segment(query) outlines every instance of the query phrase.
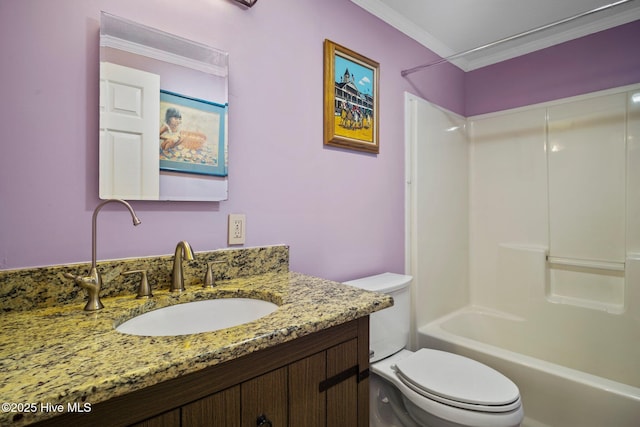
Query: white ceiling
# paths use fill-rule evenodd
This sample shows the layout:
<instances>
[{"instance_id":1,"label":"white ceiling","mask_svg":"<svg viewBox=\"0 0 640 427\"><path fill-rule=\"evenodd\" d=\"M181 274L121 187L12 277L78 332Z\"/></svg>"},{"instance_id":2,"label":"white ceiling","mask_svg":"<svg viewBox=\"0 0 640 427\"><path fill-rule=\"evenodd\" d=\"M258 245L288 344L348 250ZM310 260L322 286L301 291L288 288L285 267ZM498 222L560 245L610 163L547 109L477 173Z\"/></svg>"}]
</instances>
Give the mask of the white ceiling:
<instances>
[{"instance_id":1,"label":"white ceiling","mask_svg":"<svg viewBox=\"0 0 640 427\"><path fill-rule=\"evenodd\" d=\"M447 57L564 20L619 1L616 0L350 0L422 44L442 57ZM561 24L529 35L468 54L451 61L464 70L468 71L518 56L590 34L640 19L640 0L631 0L626 3Z\"/></svg>"}]
</instances>

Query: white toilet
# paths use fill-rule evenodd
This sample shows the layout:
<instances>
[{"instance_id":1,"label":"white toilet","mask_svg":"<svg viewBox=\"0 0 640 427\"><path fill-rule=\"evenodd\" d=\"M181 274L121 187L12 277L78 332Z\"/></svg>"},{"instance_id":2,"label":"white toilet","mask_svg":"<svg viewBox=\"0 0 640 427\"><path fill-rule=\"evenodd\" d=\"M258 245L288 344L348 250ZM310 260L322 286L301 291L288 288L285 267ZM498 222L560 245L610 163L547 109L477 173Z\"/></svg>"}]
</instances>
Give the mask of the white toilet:
<instances>
[{"instance_id":1,"label":"white toilet","mask_svg":"<svg viewBox=\"0 0 640 427\"><path fill-rule=\"evenodd\" d=\"M372 314L370 320L371 375L370 379L371 401L370 427L446 427L463 426L486 427L506 427L519 426L523 419L524 414L517 386L505 376L491 368L474 360L456 354L430 349L423 349L413 352L403 349L408 344L410 321L410 283L413 277L392 273L386 273L346 282L346 284L372 291L390 294L394 299L394 306Z\"/></svg>"}]
</instances>

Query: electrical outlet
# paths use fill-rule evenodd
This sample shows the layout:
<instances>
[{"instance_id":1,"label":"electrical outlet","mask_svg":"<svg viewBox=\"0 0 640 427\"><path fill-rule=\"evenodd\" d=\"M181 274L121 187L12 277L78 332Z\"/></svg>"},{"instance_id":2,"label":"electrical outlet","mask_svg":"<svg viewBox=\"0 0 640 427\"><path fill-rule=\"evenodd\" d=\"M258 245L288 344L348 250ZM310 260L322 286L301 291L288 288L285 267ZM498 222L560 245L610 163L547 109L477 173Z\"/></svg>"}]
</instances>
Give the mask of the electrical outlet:
<instances>
[{"instance_id":1,"label":"electrical outlet","mask_svg":"<svg viewBox=\"0 0 640 427\"><path fill-rule=\"evenodd\" d=\"M245 243L245 219L246 219L244 214L229 214L228 219L228 245L239 245Z\"/></svg>"}]
</instances>

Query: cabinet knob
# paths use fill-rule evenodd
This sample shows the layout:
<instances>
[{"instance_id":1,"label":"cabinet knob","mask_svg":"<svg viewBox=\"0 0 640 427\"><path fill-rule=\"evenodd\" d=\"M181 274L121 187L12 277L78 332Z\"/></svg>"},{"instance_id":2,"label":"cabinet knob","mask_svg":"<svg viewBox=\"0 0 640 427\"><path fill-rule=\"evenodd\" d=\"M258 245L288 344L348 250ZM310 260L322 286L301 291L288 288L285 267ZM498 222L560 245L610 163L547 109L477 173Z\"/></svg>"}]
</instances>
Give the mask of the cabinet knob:
<instances>
[{"instance_id":1,"label":"cabinet knob","mask_svg":"<svg viewBox=\"0 0 640 427\"><path fill-rule=\"evenodd\" d=\"M258 427L272 427L272 422L263 414L258 417L256 422Z\"/></svg>"}]
</instances>

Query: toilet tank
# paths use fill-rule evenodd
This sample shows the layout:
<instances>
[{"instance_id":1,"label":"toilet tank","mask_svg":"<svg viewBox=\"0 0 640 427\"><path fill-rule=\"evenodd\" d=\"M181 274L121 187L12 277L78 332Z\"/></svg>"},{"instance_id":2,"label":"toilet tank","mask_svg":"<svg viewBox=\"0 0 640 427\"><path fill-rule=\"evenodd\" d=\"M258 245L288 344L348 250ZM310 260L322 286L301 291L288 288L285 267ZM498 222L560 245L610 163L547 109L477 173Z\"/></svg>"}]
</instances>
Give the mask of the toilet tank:
<instances>
[{"instance_id":1,"label":"toilet tank","mask_svg":"<svg viewBox=\"0 0 640 427\"><path fill-rule=\"evenodd\" d=\"M403 349L409 343L410 315L410 284L413 276L390 273L381 274L345 282L345 284L357 287L365 290L389 294L394 298L394 306L370 314L370 349L373 353L370 358L370 362L372 363L387 357Z\"/></svg>"}]
</instances>

